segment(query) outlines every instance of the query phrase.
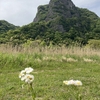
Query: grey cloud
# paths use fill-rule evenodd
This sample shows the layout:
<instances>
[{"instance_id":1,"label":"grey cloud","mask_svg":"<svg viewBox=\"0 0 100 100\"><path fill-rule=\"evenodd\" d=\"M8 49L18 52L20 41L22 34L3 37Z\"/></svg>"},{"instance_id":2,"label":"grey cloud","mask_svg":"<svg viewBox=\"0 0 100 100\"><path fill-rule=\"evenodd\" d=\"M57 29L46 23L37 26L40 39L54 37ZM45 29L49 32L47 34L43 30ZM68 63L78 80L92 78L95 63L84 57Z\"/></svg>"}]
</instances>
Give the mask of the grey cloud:
<instances>
[{"instance_id":1,"label":"grey cloud","mask_svg":"<svg viewBox=\"0 0 100 100\"><path fill-rule=\"evenodd\" d=\"M39 5L48 3L48 0L42 0L44 1L40 0L36 0L38 1L32 0L28 1L30 0L0 0L0 20L2 20L2 19L6 20L11 23L17 25L24 25L29 23L32 22L36 14L37 10L37 8Z\"/></svg>"}]
</instances>

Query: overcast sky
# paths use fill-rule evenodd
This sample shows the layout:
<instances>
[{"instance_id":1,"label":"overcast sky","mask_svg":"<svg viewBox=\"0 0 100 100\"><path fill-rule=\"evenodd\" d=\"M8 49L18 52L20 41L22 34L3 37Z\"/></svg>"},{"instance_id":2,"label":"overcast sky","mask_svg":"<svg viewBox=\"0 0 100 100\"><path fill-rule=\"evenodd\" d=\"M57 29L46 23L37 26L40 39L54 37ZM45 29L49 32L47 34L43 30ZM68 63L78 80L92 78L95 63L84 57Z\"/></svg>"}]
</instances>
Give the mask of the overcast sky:
<instances>
[{"instance_id":1,"label":"overcast sky","mask_svg":"<svg viewBox=\"0 0 100 100\"><path fill-rule=\"evenodd\" d=\"M50 0L0 0L0 20L5 20L15 25L21 26L24 25L28 24L32 22L35 16L37 11L37 7L40 5L48 4ZM74 4L78 7L82 8L86 8L94 12L100 17L100 0L72 0Z\"/></svg>"}]
</instances>

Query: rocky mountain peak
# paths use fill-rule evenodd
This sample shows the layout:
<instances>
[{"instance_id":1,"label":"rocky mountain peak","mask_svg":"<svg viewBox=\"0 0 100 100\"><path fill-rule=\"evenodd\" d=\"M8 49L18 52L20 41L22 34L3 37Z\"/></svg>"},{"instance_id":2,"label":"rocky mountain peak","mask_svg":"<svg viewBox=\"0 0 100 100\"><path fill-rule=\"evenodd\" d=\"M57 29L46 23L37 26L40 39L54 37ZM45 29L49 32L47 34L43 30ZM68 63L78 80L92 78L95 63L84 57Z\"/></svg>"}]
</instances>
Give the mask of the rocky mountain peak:
<instances>
[{"instance_id":1,"label":"rocky mountain peak","mask_svg":"<svg viewBox=\"0 0 100 100\"><path fill-rule=\"evenodd\" d=\"M75 22L74 23L74 27L76 28L77 27L81 27L86 26L81 24L84 24L79 21L82 21L84 18L86 22L86 17L88 21L91 20L89 16L94 15L94 18L97 18L97 16L91 12L89 12L89 11L85 9L81 9L75 6L71 0L50 0L49 4L40 6L38 7L38 11L36 15L36 17L35 17L33 22L46 22L50 23L49 26L52 30L61 32L65 32L69 30L70 30L72 24L71 23ZM70 24L68 24L69 22Z\"/></svg>"},{"instance_id":2,"label":"rocky mountain peak","mask_svg":"<svg viewBox=\"0 0 100 100\"><path fill-rule=\"evenodd\" d=\"M72 7L76 7L75 6L71 0L51 0L49 4L50 7L55 7L59 5L61 5L61 8L64 8L62 7L69 9L74 8Z\"/></svg>"},{"instance_id":3,"label":"rocky mountain peak","mask_svg":"<svg viewBox=\"0 0 100 100\"><path fill-rule=\"evenodd\" d=\"M67 18L78 15L77 13L76 15L76 9L75 11L76 8L72 1L70 0L50 0L50 1L48 5L40 6L38 7L38 11L36 16L34 20L34 22L38 22L42 20L48 21L53 19L57 17L58 16L62 16Z\"/></svg>"}]
</instances>

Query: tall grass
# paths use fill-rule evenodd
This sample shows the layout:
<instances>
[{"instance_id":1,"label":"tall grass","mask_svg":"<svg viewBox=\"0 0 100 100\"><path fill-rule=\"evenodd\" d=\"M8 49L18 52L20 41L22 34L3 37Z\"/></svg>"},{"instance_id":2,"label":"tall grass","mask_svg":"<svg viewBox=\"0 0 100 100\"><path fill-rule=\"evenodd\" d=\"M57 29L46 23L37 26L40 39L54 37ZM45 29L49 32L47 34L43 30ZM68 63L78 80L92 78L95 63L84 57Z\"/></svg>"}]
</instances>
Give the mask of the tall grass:
<instances>
[{"instance_id":1,"label":"tall grass","mask_svg":"<svg viewBox=\"0 0 100 100\"><path fill-rule=\"evenodd\" d=\"M56 46L57 47L51 47L51 48L46 46L44 47L38 47L40 46L34 47L29 47L31 46L27 47L19 46L14 46L14 47L11 45L0 45L0 52L5 53L15 54L20 53L26 53L30 54L35 53L41 53L49 55L50 54L51 55L58 54L67 55L65 54L72 55L76 55L81 56L88 55L86 56L96 55L100 56L100 50L99 49L95 49L82 47L72 47L74 46L66 47L62 47L64 46L60 47Z\"/></svg>"}]
</instances>

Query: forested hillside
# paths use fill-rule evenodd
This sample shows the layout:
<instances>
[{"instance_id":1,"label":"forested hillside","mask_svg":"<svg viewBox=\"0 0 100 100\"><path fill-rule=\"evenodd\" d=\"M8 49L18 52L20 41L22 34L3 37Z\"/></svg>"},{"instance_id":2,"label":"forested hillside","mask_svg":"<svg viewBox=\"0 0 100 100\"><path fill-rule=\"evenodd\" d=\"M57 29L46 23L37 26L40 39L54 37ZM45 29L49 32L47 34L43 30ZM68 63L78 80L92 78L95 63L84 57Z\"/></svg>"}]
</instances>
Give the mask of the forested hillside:
<instances>
[{"instance_id":1,"label":"forested hillside","mask_svg":"<svg viewBox=\"0 0 100 100\"><path fill-rule=\"evenodd\" d=\"M0 20L0 43L5 43L6 41L6 37L8 36L4 33L6 33L10 30L14 30L18 28L19 28L19 27L12 24L4 20ZM7 39L7 41L8 41L8 40Z\"/></svg>"},{"instance_id":2,"label":"forested hillside","mask_svg":"<svg viewBox=\"0 0 100 100\"><path fill-rule=\"evenodd\" d=\"M0 34L3 33L4 33L10 30L14 30L15 29L19 27L17 26L16 26L12 24L11 24L4 20L0 20Z\"/></svg>"},{"instance_id":3,"label":"forested hillside","mask_svg":"<svg viewBox=\"0 0 100 100\"><path fill-rule=\"evenodd\" d=\"M100 39L100 19L95 13L90 11L87 9L80 8L75 6L73 2L70 0L60 0L62 1L56 0L50 0L49 4L48 5L40 6L38 7L38 11L35 18L34 18L33 22L29 24L22 27L18 28L15 30L4 31L3 33L4 34L0 36L1 43L10 43L16 45L16 44L20 44L27 43L27 41L33 41L40 40L40 43L44 45L44 44L47 45L53 44L52 45L58 44L56 45L63 45L61 44L67 45L77 43L83 45L87 44L88 40L93 39ZM8 28L4 28L4 30L6 29ZM3 28L0 29L3 30ZM14 25L13 28L14 30ZM11 27L10 29L12 29Z\"/></svg>"}]
</instances>

